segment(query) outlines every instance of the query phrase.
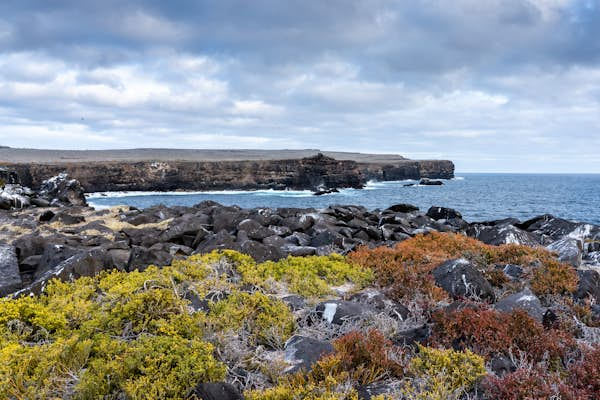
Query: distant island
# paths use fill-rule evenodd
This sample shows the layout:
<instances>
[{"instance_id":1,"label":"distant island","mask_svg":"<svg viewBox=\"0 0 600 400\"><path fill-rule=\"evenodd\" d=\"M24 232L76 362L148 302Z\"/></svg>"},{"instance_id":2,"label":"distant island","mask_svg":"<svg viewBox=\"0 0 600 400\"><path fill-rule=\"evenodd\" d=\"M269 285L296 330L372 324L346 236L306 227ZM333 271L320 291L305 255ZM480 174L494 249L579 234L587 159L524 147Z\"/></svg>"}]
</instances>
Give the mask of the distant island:
<instances>
[{"instance_id":1,"label":"distant island","mask_svg":"<svg viewBox=\"0 0 600 400\"><path fill-rule=\"evenodd\" d=\"M454 164L448 160L411 160L399 155L320 151L315 149L297 150L246 150L168 149L84 150L49 150L0 148L0 166L8 167L17 173L22 184L31 187L39 187L44 180L63 172L80 181L87 192L122 191L170 191L235 190L270 189L319 190L341 188L362 188L368 180L394 180L427 178L436 179L449 179L454 177Z\"/></svg>"}]
</instances>

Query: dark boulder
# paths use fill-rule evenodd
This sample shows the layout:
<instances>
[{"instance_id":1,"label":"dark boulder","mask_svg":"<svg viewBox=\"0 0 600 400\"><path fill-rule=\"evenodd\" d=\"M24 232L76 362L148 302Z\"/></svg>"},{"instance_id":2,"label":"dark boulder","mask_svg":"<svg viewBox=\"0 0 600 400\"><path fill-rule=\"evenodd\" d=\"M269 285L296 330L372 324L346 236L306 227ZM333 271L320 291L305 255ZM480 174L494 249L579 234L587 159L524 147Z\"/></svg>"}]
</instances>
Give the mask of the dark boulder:
<instances>
[{"instance_id":1,"label":"dark boulder","mask_svg":"<svg viewBox=\"0 0 600 400\"><path fill-rule=\"evenodd\" d=\"M292 256L308 256L315 255L317 251L318 250L314 247L308 246L301 246L287 245L282 249L287 253Z\"/></svg>"},{"instance_id":2,"label":"dark boulder","mask_svg":"<svg viewBox=\"0 0 600 400\"><path fill-rule=\"evenodd\" d=\"M212 382L210 383L200 383L190 392L187 398L191 400L244 400L243 395L231 384L224 382Z\"/></svg>"},{"instance_id":3,"label":"dark boulder","mask_svg":"<svg viewBox=\"0 0 600 400\"><path fill-rule=\"evenodd\" d=\"M222 209L218 209L214 212L213 217L213 231L218 232L224 230L230 233L234 233L239 223L248 217L247 212L242 211L230 208L226 208Z\"/></svg>"},{"instance_id":4,"label":"dark boulder","mask_svg":"<svg viewBox=\"0 0 600 400\"><path fill-rule=\"evenodd\" d=\"M333 300L320 303L315 307L316 314L318 318L326 321L331 324L342 325L344 322L359 318L368 313L377 313L377 311L371 306L355 302L342 300Z\"/></svg>"},{"instance_id":5,"label":"dark boulder","mask_svg":"<svg viewBox=\"0 0 600 400\"><path fill-rule=\"evenodd\" d=\"M42 184L39 191L39 196L46 199L52 203L56 203L69 205L86 206L85 190L78 181L74 179L70 179L66 173L62 173L45 181Z\"/></svg>"},{"instance_id":6,"label":"dark boulder","mask_svg":"<svg viewBox=\"0 0 600 400\"><path fill-rule=\"evenodd\" d=\"M163 231L157 228L149 227L147 228L125 228L121 231L125 234L131 245L149 247L155 244L160 242L160 236Z\"/></svg>"},{"instance_id":7,"label":"dark boulder","mask_svg":"<svg viewBox=\"0 0 600 400\"><path fill-rule=\"evenodd\" d=\"M568 263L575 267L580 266L582 262L583 252L583 244L581 240L570 237L566 237L553 242L546 247L551 251L558 253L558 259L563 262Z\"/></svg>"},{"instance_id":8,"label":"dark boulder","mask_svg":"<svg viewBox=\"0 0 600 400\"><path fill-rule=\"evenodd\" d=\"M173 257L167 250L166 252L160 243L158 246L148 248L140 246L132 246L130 256L128 262L128 271L132 271L137 269L141 271L145 270L150 265L163 266L171 264Z\"/></svg>"},{"instance_id":9,"label":"dark boulder","mask_svg":"<svg viewBox=\"0 0 600 400\"><path fill-rule=\"evenodd\" d=\"M299 231L300 232L305 232L311 228L315 224L315 219L312 215L304 214L305 215L286 217L281 221L281 225L286 227L290 229L291 231L295 232Z\"/></svg>"},{"instance_id":10,"label":"dark boulder","mask_svg":"<svg viewBox=\"0 0 600 400\"><path fill-rule=\"evenodd\" d=\"M435 220L440 220L444 219L445 220L458 218L456 219L462 219L462 214L456 210L449 208L433 206L434 207L430 207L426 214L429 217Z\"/></svg>"},{"instance_id":11,"label":"dark boulder","mask_svg":"<svg viewBox=\"0 0 600 400\"><path fill-rule=\"evenodd\" d=\"M397 345L404 346L413 346L417 344L425 344L431 335L431 327L427 325L423 325L418 327L402 331L396 334L392 339L393 343Z\"/></svg>"},{"instance_id":12,"label":"dark boulder","mask_svg":"<svg viewBox=\"0 0 600 400\"><path fill-rule=\"evenodd\" d=\"M279 260L285 257L287 255L279 248L274 246L270 246L251 240L243 242L240 249L242 253L246 254L252 257L255 261L260 262L269 261L267 260L275 261Z\"/></svg>"},{"instance_id":13,"label":"dark boulder","mask_svg":"<svg viewBox=\"0 0 600 400\"><path fill-rule=\"evenodd\" d=\"M579 280L577 289L574 295L577 299L584 299L589 296L593 298L596 302L600 302L600 272L595 269L578 269L577 272Z\"/></svg>"},{"instance_id":14,"label":"dark boulder","mask_svg":"<svg viewBox=\"0 0 600 400\"><path fill-rule=\"evenodd\" d=\"M22 284L18 262L15 249L13 246L0 243L0 297L5 296L18 290L21 288Z\"/></svg>"},{"instance_id":15,"label":"dark boulder","mask_svg":"<svg viewBox=\"0 0 600 400\"><path fill-rule=\"evenodd\" d=\"M237 230L246 232L247 237L254 240L262 240L270 236L272 236L276 233L265 227L258 222L252 219L245 219L238 224Z\"/></svg>"},{"instance_id":16,"label":"dark boulder","mask_svg":"<svg viewBox=\"0 0 600 400\"><path fill-rule=\"evenodd\" d=\"M500 265L496 266L497 268L502 269L502 270L507 278L514 281L518 281L522 279L524 275L524 271L522 267L518 265L512 264L507 264L505 265Z\"/></svg>"},{"instance_id":17,"label":"dark boulder","mask_svg":"<svg viewBox=\"0 0 600 400\"><path fill-rule=\"evenodd\" d=\"M56 214L52 211L51 210L47 210L40 214L39 218L38 218L40 222L48 222L53 219Z\"/></svg>"},{"instance_id":18,"label":"dark boulder","mask_svg":"<svg viewBox=\"0 0 600 400\"><path fill-rule=\"evenodd\" d=\"M518 226L519 228L545 236L550 238L550 241L555 241L564 237L569 236L577 239L584 240L595 233L600 231L599 227L588 224L578 222L570 221L552 216L553 215L546 214L524 222Z\"/></svg>"},{"instance_id":19,"label":"dark boulder","mask_svg":"<svg viewBox=\"0 0 600 400\"><path fill-rule=\"evenodd\" d=\"M301 370L309 371L314 363L318 361L323 355L331 353L335 350L331 344L331 343L313 338L297 335L293 335L285 344L285 361L292 365L284 372L293 373Z\"/></svg>"},{"instance_id":20,"label":"dark boulder","mask_svg":"<svg viewBox=\"0 0 600 400\"><path fill-rule=\"evenodd\" d=\"M509 224L488 225L475 223L477 224L471 224L466 231L467 235L490 245L513 244L518 244L533 247L540 245L540 241L537 236L529 232L520 229L513 225Z\"/></svg>"},{"instance_id":21,"label":"dark boulder","mask_svg":"<svg viewBox=\"0 0 600 400\"><path fill-rule=\"evenodd\" d=\"M303 309L306 305L306 299L303 297L299 295L290 295L283 297L281 300L289 306L292 311L297 311Z\"/></svg>"},{"instance_id":22,"label":"dark boulder","mask_svg":"<svg viewBox=\"0 0 600 400\"><path fill-rule=\"evenodd\" d=\"M515 310L520 309L525 311L532 317L541 322L544 314L544 310L538 297L529 290L531 289L527 288L520 292L510 295L499 300L494 306L497 310L509 313Z\"/></svg>"},{"instance_id":23,"label":"dark boulder","mask_svg":"<svg viewBox=\"0 0 600 400\"><path fill-rule=\"evenodd\" d=\"M419 180L419 185L434 186L438 186L443 185L443 182L440 180L434 180L427 178L423 178Z\"/></svg>"},{"instance_id":24,"label":"dark boulder","mask_svg":"<svg viewBox=\"0 0 600 400\"><path fill-rule=\"evenodd\" d=\"M382 293L375 289L366 289L354 294L348 298L348 300L361 303L366 304L381 312L384 312L390 316L401 320L405 320L409 316L410 312L405 306L395 301L388 298Z\"/></svg>"},{"instance_id":25,"label":"dark boulder","mask_svg":"<svg viewBox=\"0 0 600 400\"><path fill-rule=\"evenodd\" d=\"M75 215L68 211L60 211L53 216L50 222L58 222L64 225L73 225L85 222L85 218L80 215Z\"/></svg>"},{"instance_id":26,"label":"dark boulder","mask_svg":"<svg viewBox=\"0 0 600 400\"><path fill-rule=\"evenodd\" d=\"M222 230L216 233L208 235L204 240L199 243L195 250L198 253L208 253L214 250L222 250L226 249L237 250L241 250L240 245L235 241L235 237L225 230Z\"/></svg>"},{"instance_id":27,"label":"dark boulder","mask_svg":"<svg viewBox=\"0 0 600 400\"><path fill-rule=\"evenodd\" d=\"M419 208L413 205L409 204L402 203L400 204L393 205L386 209L385 211L390 211L396 213L409 213L415 211L419 211Z\"/></svg>"},{"instance_id":28,"label":"dark boulder","mask_svg":"<svg viewBox=\"0 0 600 400\"><path fill-rule=\"evenodd\" d=\"M198 216L189 214L182 215L184 216L173 219L165 230L161 233L159 238L161 242L170 242L175 241L182 242L182 239L186 236L191 236L190 245L194 243L198 232L207 226L208 219L206 215L200 213Z\"/></svg>"},{"instance_id":29,"label":"dark boulder","mask_svg":"<svg viewBox=\"0 0 600 400\"><path fill-rule=\"evenodd\" d=\"M466 259L454 259L446 262L435 268L432 272L437 285L443 289L455 298L466 297L477 297L493 301L494 297L493 289L491 285L479 271Z\"/></svg>"}]
</instances>

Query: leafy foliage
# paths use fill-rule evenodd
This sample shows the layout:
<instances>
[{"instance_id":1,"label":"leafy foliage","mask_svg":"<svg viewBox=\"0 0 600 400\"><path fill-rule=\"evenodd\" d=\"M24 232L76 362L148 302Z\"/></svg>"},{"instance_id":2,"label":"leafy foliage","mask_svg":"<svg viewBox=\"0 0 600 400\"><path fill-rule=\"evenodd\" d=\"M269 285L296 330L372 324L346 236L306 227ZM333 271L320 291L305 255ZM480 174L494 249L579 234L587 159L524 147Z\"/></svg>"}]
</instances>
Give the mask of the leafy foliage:
<instances>
[{"instance_id":1,"label":"leafy foliage","mask_svg":"<svg viewBox=\"0 0 600 400\"><path fill-rule=\"evenodd\" d=\"M413 378L411 382L403 391L403 395L409 399L445 399L456 398L472 389L478 380L486 374L483 358L467 350L463 352L419 346L419 353L411 361L408 368L408 372Z\"/></svg>"},{"instance_id":2,"label":"leafy foliage","mask_svg":"<svg viewBox=\"0 0 600 400\"><path fill-rule=\"evenodd\" d=\"M449 259L464 257L476 264L492 283L499 285L506 283L506 279L500 277L494 267L497 264L518 264L524 267L532 290L539 295L567 293L576 290L578 280L576 272L569 265L559 262L552 253L544 249L512 244L497 246L487 245L479 241L459 234L432 232L415 236L392 247L381 247L373 249L362 247L348 255L350 260L373 271L376 277L376 282L383 287L391 287L391 291L395 298L399 300L421 296L434 300L444 300L447 296L442 289L436 286L430 272L443 262Z\"/></svg>"}]
</instances>

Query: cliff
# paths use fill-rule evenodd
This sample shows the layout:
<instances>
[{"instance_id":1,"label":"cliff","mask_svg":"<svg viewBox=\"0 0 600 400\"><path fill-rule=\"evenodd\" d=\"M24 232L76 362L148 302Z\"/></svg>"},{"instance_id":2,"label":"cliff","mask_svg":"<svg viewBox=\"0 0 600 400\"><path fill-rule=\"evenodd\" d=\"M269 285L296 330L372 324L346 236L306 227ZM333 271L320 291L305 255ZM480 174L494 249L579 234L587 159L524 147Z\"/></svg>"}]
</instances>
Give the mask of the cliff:
<instances>
[{"instance_id":1,"label":"cliff","mask_svg":"<svg viewBox=\"0 0 600 400\"><path fill-rule=\"evenodd\" d=\"M309 157L280 159L273 158L280 152L242 151L220 151L213 151L201 154L183 152L169 154L170 160L158 149L140 156L138 152L130 154L128 160L122 159L127 155L115 152L112 157L105 155L106 161L98 161L99 154L92 152L68 152L61 155L29 150L10 149L0 151L0 165L4 165L15 171L23 185L38 188L44 180L63 172L78 180L88 192L115 191L162 191L185 190L193 191L243 189L306 189L313 190L318 187L339 188L360 188L369 180L392 180L428 178L453 178L454 166L452 162L441 160L408 160L400 156L386 155L370 155L355 153L312 153L313 151L297 151L296 154L309 155ZM286 150L281 154L290 157L295 155L293 151ZM142 159L154 155L153 159ZM139 150L143 153L151 150Z\"/></svg>"}]
</instances>

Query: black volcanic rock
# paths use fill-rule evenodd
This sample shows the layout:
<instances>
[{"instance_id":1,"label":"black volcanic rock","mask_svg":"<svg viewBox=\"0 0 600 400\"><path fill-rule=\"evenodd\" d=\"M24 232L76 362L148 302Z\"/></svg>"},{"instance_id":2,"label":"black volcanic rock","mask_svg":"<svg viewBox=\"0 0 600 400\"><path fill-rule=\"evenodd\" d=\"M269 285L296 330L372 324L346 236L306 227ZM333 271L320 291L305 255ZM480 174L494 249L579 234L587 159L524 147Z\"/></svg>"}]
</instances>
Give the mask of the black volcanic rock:
<instances>
[{"instance_id":1,"label":"black volcanic rock","mask_svg":"<svg viewBox=\"0 0 600 400\"><path fill-rule=\"evenodd\" d=\"M453 259L445 262L432 271L436 284L455 298L466 297L478 297L489 300L494 300L494 294L492 286L485 278L470 262L465 259Z\"/></svg>"}]
</instances>

